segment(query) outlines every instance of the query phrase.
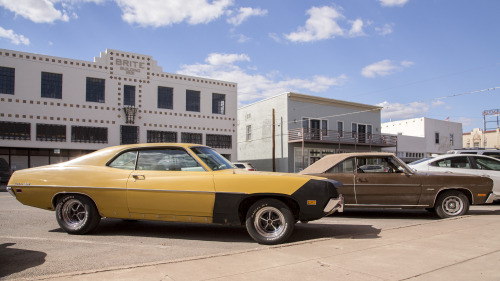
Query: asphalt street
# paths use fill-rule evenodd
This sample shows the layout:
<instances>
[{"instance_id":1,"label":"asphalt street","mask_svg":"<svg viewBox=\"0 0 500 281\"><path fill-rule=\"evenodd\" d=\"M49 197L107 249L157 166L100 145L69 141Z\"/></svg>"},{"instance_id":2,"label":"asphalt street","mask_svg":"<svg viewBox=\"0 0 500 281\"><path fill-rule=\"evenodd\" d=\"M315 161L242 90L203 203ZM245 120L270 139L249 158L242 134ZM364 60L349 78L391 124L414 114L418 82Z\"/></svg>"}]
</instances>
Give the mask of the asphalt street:
<instances>
[{"instance_id":1,"label":"asphalt street","mask_svg":"<svg viewBox=\"0 0 500 281\"><path fill-rule=\"evenodd\" d=\"M248 235L244 227L104 219L95 233L81 236L69 235L60 229L52 212L22 205L5 192L0 192L0 279L53 280L86 280L105 279L130 280L256 280L260 269L278 280L329 280L333 276L338 276L337 280L403 280L436 274L447 268L453 268L458 272L467 268L468 276L479 277L483 280L500 280L500 272L489 270L488 261L496 268L500 258L500 205L473 206L468 215L457 219L439 220L431 213L421 210L352 210L305 224L297 224L295 232L288 243L277 246L265 246L255 243ZM414 269L407 272L399 265L404 261L405 267ZM473 262L478 262L477 267L470 267ZM416 266L409 261L418 261Z\"/></svg>"}]
</instances>

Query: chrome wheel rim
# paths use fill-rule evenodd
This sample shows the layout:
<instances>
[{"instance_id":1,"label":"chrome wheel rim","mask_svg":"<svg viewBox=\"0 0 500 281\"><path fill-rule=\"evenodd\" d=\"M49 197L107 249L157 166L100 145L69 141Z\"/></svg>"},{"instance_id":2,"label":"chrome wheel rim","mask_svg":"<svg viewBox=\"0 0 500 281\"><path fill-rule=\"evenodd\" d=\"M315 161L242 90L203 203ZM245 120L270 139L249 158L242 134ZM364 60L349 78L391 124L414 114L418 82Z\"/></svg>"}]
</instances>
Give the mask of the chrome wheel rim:
<instances>
[{"instance_id":1,"label":"chrome wheel rim","mask_svg":"<svg viewBox=\"0 0 500 281\"><path fill-rule=\"evenodd\" d=\"M74 229L80 228L86 221L88 216L84 205L79 201L75 199L71 199L64 203L62 210L62 218L66 225L71 228Z\"/></svg>"},{"instance_id":2,"label":"chrome wheel rim","mask_svg":"<svg viewBox=\"0 0 500 281\"><path fill-rule=\"evenodd\" d=\"M451 216L460 214L463 210L464 209L464 205L461 199L457 196L452 196L445 198L445 199L442 204L443 209L446 214Z\"/></svg>"},{"instance_id":3,"label":"chrome wheel rim","mask_svg":"<svg viewBox=\"0 0 500 281\"><path fill-rule=\"evenodd\" d=\"M255 228L259 235L268 238L272 238L279 237L285 230L285 219L283 214L277 209L273 207L264 207L257 212L255 216L254 224Z\"/></svg>"}]
</instances>

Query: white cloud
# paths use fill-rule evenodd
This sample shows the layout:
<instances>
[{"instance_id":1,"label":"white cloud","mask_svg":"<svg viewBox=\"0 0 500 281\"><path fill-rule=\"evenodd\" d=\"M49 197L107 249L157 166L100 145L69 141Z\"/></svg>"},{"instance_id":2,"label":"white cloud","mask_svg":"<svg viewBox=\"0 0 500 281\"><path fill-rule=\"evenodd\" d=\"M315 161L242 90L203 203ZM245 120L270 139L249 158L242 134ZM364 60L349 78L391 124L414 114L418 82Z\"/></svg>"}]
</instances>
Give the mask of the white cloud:
<instances>
[{"instance_id":1,"label":"white cloud","mask_svg":"<svg viewBox=\"0 0 500 281\"><path fill-rule=\"evenodd\" d=\"M361 72L362 75L368 78L374 78L377 76L386 76L398 72L402 71L404 67L408 67L414 64L412 63L414 62L407 61L403 61L400 65L396 64L390 60L383 60L364 67Z\"/></svg>"},{"instance_id":2,"label":"white cloud","mask_svg":"<svg viewBox=\"0 0 500 281\"><path fill-rule=\"evenodd\" d=\"M375 27L375 31L379 34L383 36L386 35L391 34L393 32L393 28L394 24L386 24L382 27Z\"/></svg>"},{"instance_id":3,"label":"white cloud","mask_svg":"<svg viewBox=\"0 0 500 281\"><path fill-rule=\"evenodd\" d=\"M396 6L400 6L400 7L405 5L410 0L379 0L382 6L391 7Z\"/></svg>"},{"instance_id":4,"label":"white cloud","mask_svg":"<svg viewBox=\"0 0 500 281\"><path fill-rule=\"evenodd\" d=\"M205 61L205 64L183 65L178 73L181 74L205 77L219 80L232 81L238 83L238 99L241 104L246 104L256 100L265 98L289 91L324 92L330 87L337 85L341 85L347 78L344 74L337 77L315 76L309 79L291 78L281 78L280 74L272 71L268 74L263 74L255 73L255 69L248 68L244 69L237 65L237 63L245 62L249 62L250 58L245 54L210 54Z\"/></svg>"},{"instance_id":5,"label":"white cloud","mask_svg":"<svg viewBox=\"0 0 500 281\"><path fill-rule=\"evenodd\" d=\"M265 10L257 8L256 9L249 7L242 7L240 8L239 8L238 12L235 16L231 17L227 20L227 22L235 26L239 25L245 21L247 19L252 16L263 16L267 15L268 10Z\"/></svg>"},{"instance_id":6,"label":"white cloud","mask_svg":"<svg viewBox=\"0 0 500 281\"><path fill-rule=\"evenodd\" d=\"M322 7L313 7L306 12L309 16L304 26L297 29L299 30L284 36L289 40L295 42L308 42L333 38L337 36L343 36L345 31L341 28L336 21L345 17L333 7L325 6Z\"/></svg>"},{"instance_id":7,"label":"white cloud","mask_svg":"<svg viewBox=\"0 0 500 281\"><path fill-rule=\"evenodd\" d=\"M206 0L171 0L167 1L161 0L115 0L123 12L122 19L130 24L136 23L142 26L150 26L154 27L167 26L183 22L193 25L200 24L205 24L217 19L221 16L228 12L227 8L234 4L232 0L217 0L210 3Z\"/></svg>"},{"instance_id":8,"label":"white cloud","mask_svg":"<svg viewBox=\"0 0 500 281\"><path fill-rule=\"evenodd\" d=\"M414 102L409 104L391 103L385 101L376 105L383 107L381 114L382 119L387 120L393 120L406 119L413 118L425 115L429 109L429 105L425 103L419 102Z\"/></svg>"},{"instance_id":9,"label":"white cloud","mask_svg":"<svg viewBox=\"0 0 500 281\"><path fill-rule=\"evenodd\" d=\"M7 30L1 27L0 28L0 36L1 38L5 38L10 40L12 44L19 45L19 44L28 45L30 44L30 40L22 35L14 33L14 31L12 30Z\"/></svg>"},{"instance_id":10,"label":"white cloud","mask_svg":"<svg viewBox=\"0 0 500 281\"><path fill-rule=\"evenodd\" d=\"M65 21L69 21L69 17L66 10L59 10L54 7L54 4L60 1L55 0L14 0L0 0L0 5L6 9L16 14L32 21L36 23L51 23L58 20Z\"/></svg>"},{"instance_id":11,"label":"white cloud","mask_svg":"<svg viewBox=\"0 0 500 281\"><path fill-rule=\"evenodd\" d=\"M360 19L356 19L356 20L352 22L352 26L349 32L349 36L352 37L362 36L366 34L363 31L363 26L364 24L362 20Z\"/></svg>"}]
</instances>

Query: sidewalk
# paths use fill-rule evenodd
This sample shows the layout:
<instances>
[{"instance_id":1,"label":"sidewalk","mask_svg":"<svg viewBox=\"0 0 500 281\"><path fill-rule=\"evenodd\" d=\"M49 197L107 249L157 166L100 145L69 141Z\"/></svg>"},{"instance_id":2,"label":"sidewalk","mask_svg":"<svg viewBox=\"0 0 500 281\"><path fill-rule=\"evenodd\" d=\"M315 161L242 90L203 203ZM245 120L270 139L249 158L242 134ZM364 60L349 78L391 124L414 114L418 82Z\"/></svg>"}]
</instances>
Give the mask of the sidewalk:
<instances>
[{"instance_id":1,"label":"sidewalk","mask_svg":"<svg viewBox=\"0 0 500 281\"><path fill-rule=\"evenodd\" d=\"M467 216L452 219L431 221L412 226L384 230L378 233L320 239L216 256L197 258L123 268L108 269L100 272L83 272L53 276L47 276L41 280L218 280L260 280L264 279L281 280L479 280L500 280L500 221L498 211L484 214Z\"/></svg>"}]
</instances>

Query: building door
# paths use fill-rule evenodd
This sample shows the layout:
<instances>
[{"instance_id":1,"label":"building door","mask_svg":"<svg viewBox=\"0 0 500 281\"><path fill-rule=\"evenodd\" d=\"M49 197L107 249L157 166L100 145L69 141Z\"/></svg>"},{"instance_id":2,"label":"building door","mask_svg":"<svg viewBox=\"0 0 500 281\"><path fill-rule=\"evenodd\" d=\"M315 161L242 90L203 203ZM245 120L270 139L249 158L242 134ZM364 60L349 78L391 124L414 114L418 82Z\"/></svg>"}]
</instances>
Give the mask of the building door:
<instances>
[{"instance_id":1,"label":"building door","mask_svg":"<svg viewBox=\"0 0 500 281\"><path fill-rule=\"evenodd\" d=\"M358 142L361 143L366 143L366 125L360 124L358 124Z\"/></svg>"},{"instance_id":2,"label":"building door","mask_svg":"<svg viewBox=\"0 0 500 281\"><path fill-rule=\"evenodd\" d=\"M315 119L311 119L310 122L311 136L313 140L318 140L320 139L321 125L320 120Z\"/></svg>"}]
</instances>

